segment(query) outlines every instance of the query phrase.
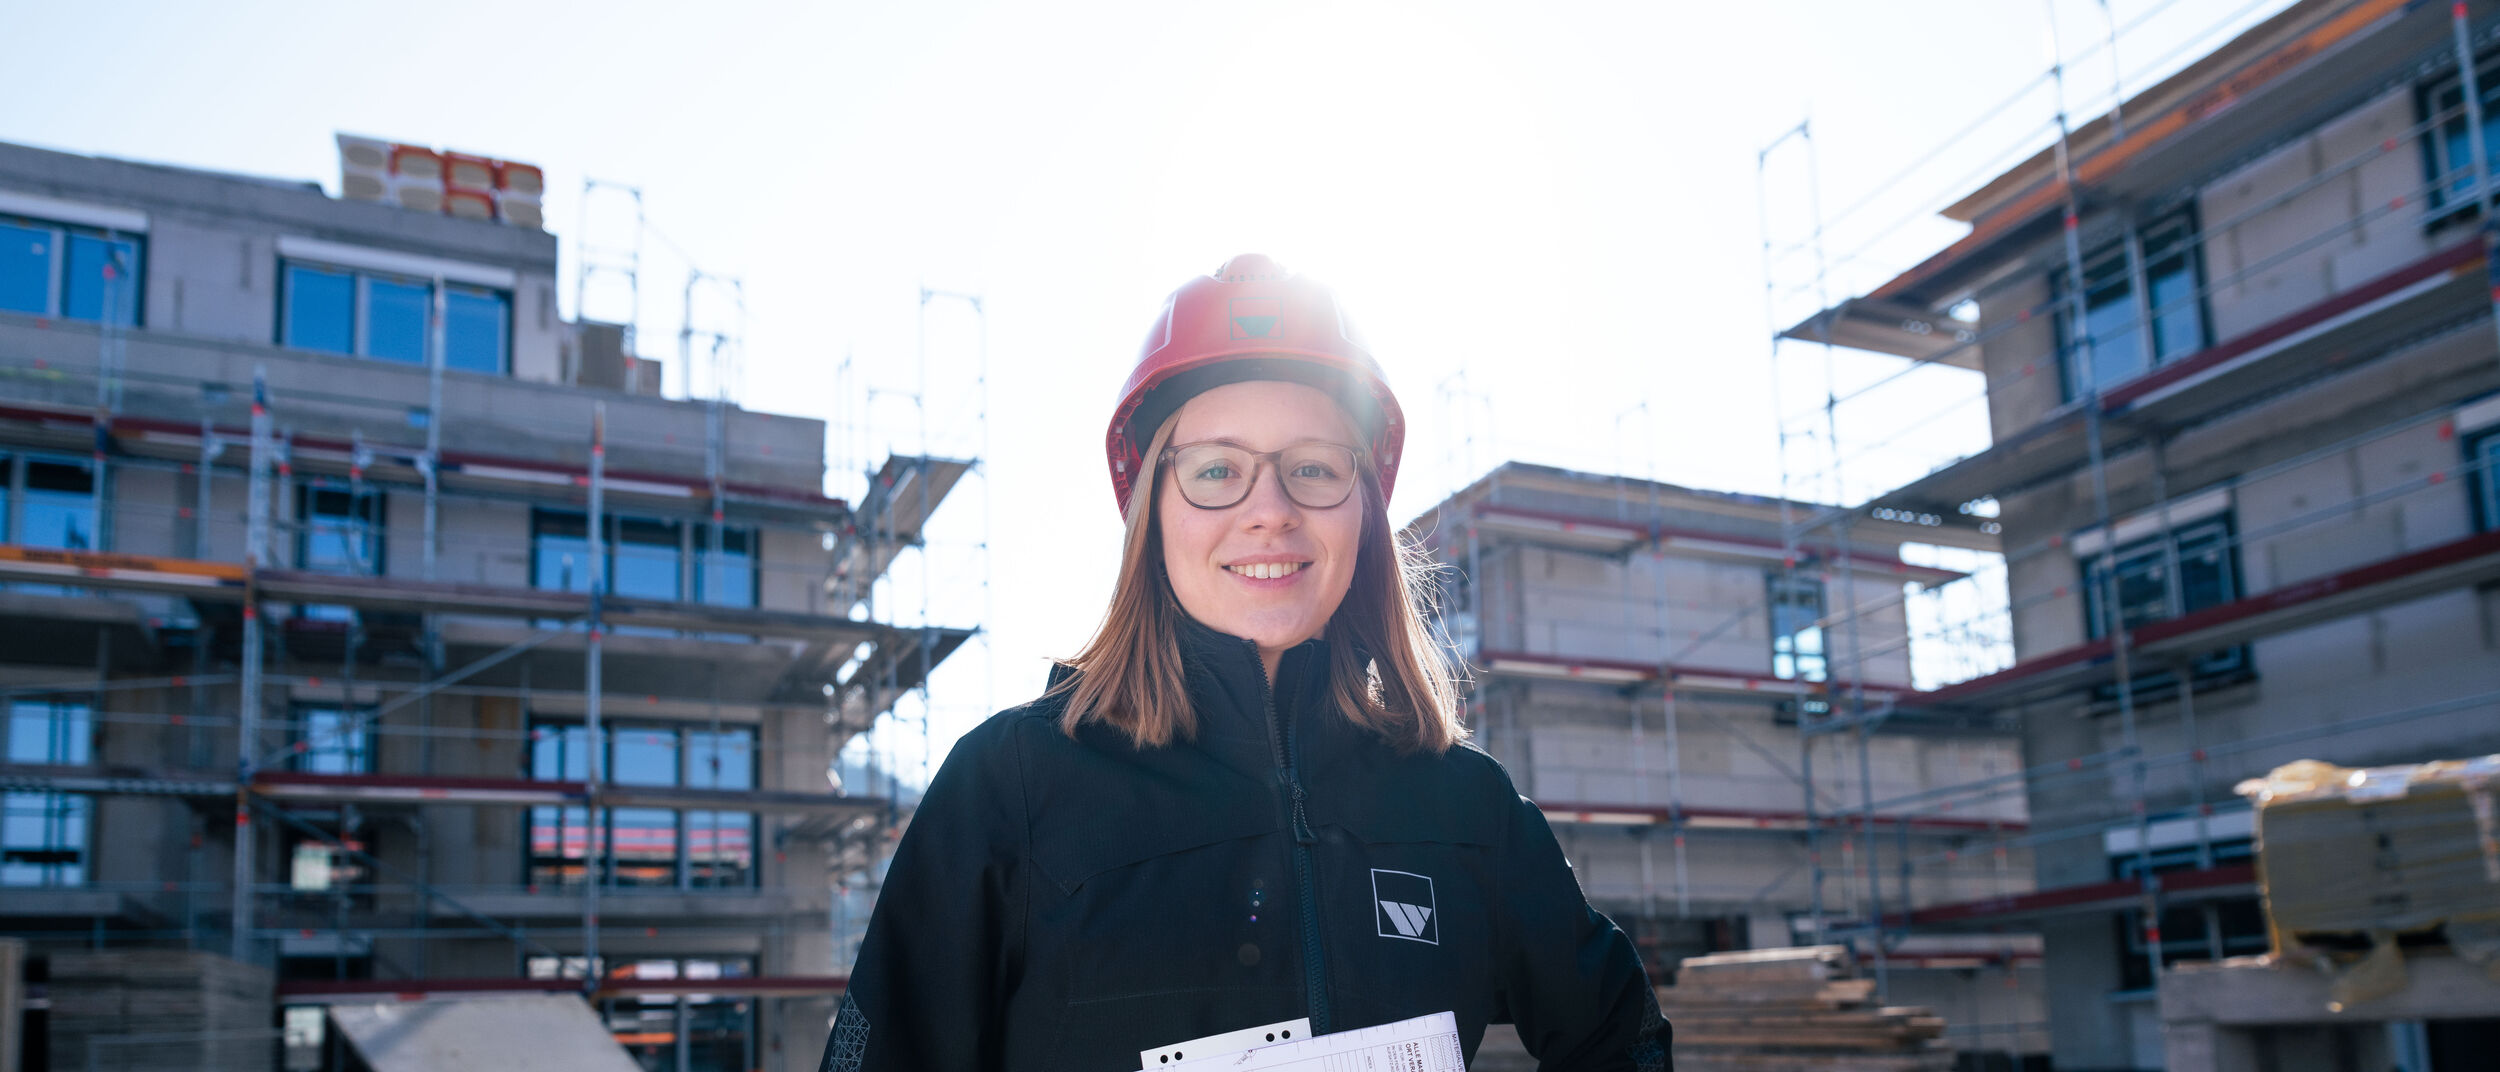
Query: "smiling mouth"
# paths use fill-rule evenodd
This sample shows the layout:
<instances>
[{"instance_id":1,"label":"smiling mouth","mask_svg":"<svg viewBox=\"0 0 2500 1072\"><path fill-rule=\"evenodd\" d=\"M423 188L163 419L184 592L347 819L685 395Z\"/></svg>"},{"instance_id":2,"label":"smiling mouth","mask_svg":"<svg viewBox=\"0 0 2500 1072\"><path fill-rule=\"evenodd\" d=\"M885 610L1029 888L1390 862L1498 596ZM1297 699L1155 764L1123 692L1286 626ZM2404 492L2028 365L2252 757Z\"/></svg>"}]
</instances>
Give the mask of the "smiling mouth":
<instances>
[{"instance_id":1,"label":"smiling mouth","mask_svg":"<svg viewBox=\"0 0 2500 1072\"><path fill-rule=\"evenodd\" d=\"M1229 571L1249 579L1272 579L1281 578L1297 572L1308 566L1309 562L1280 562L1276 563L1252 563L1224 567Z\"/></svg>"}]
</instances>

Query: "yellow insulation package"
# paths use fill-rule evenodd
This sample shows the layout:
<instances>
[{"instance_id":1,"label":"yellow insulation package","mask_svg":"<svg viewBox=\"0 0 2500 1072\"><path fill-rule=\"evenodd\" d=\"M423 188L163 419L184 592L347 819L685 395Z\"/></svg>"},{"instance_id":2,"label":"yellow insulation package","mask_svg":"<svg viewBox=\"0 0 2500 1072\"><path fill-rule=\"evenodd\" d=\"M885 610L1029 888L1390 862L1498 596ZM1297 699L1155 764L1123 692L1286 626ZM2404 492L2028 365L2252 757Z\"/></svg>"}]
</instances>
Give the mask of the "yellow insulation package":
<instances>
[{"instance_id":1,"label":"yellow insulation package","mask_svg":"<svg viewBox=\"0 0 2500 1072\"><path fill-rule=\"evenodd\" d=\"M2389 767L2349 768L2308 760L2288 764L2236 788L2256 806L2257 868L2277 957L2329 940L2367 936L2371 951L2337 982L2335 1000L2343 1004L2393 992L2405 985L2397 938L2437 931L2456 952L2500 977L2500 808L2500 755Z\"/></svg>"}]
</instances>

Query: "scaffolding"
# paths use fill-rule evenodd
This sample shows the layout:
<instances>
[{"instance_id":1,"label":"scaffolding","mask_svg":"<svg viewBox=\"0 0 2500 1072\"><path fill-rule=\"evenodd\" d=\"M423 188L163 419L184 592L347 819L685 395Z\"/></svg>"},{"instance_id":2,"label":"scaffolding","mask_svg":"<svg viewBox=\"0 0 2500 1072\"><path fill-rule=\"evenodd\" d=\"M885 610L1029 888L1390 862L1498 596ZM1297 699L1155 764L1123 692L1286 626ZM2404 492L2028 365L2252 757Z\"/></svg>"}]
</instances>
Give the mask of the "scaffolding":
<instances>
[{"instance_id":1,"label":"scaffolding","mask_svg":"<svg viewBox=\"0 0 2500 1072\"><path fill-rule=\"evenodd\" d=\"M721 784L640 784L608 768L604 743L585 748L580 770L529 772L531 749L552 731L519 718L539 708L578 719L588 742L634 733L608 723L650 716L720 732L725 708L822 713L827 761L910 694L926 709L932 672L982 631L878 606L876 583L900 556L925 550L927 525L974 460L886 456L859 502L737 472L777 444L736 442L748 424L731 403L744 316L736 281L700 273L689 281L680 363L710 360L699 436L675 432L688 403L526 384L515 416L446 409L444 307L437 282L422 371L370 364L355 388L332 388L310 358L271 348L1 314L0 455L91 453L96 539L87 546L0 545L0 589L15 661L30 667L88 652L95 670L0 681L0 698L78 702L102 738L174 741L153 762L0 763L0 787L15 792L188 801L191 848L157 878L10 890L29 938L102 947L181 945L266 964L285 942L337 951L341 979L283 981L281 1001L316 1002L507 990L572 991L594 1000L699 995L827 998L845 984L840 974L648 979L607 971L603 936L658 940L761 935L773 950L788 918L818 914L806 882L710 889L680 872L661 898L624 884L627 810L669 814L672 844L743 853L749 871L802 845L823 852L831 883L873 871L903 820L896 798L873 787L756 789L753 772ZM573 871L508 887L437 881L427 813L444 807L561 816L557 850ZM579 566L538 561L535 530L511 539L441 525L445 510L535 517L543 507L578 518ZM631 526L663 518L676 597L637 594L608 571L640 568ZM346 880L268 883L270 842L322 843ZM448 939L506 943L508 976L429 972L426 953ZM422 508L422 554L384 554L385 502ZM357 831L378 820L408 825L416 849L384 858ZM728 294L736 320L697 325L697 286ZM122 552L115 531L163 535L185 555ZM283 697L332 697L344 716L317 720L287 709ZM472 725L439 723L434 703L457 696L481 705ZM318 770L303 759L348 750L366 758L364 771ZM530 563L518 585L475 576L489 559ZM349 949L373 955L373 979L344 978ZM777 747L764 720L748 739L745 763ZM696 831L687 817L733 814L752 824ZM115 496L107 488L144 482L175 497ZM478 756L509 759L510 776L478 777ZM188 369L249 367L249 386ZM190 672L145 671L189 648ZM374 944L395 939L416 959L392 963ZM315 511L314 494L339 496L345 514ZM811 472L821 441L783 467ZM619 442L617 405L632 410L632 435ZM636 286L633 255L614 268ZM212 842L232 838L222 869Z\"/></svg>"},{"instance_id":2,"label":"scaffolding","mask_svg":"<svg viewBox=\"0 0 2500 1072\"><path fill-rule=\"evenodd\" d=\"M1829 709L1802 719L1805 829L1818 838L1812 739L1855 737L1865 796L1840 806L1839 830L1873 832L1997 800L2107 789L2117 812L1986 836L1996 851L2098 838L2116 875L1965 902L1915 903L1907 876L1954 858L1895 844L1896 892L1875 879L1883 839L1864 837L1858 911L1827 913L1823 854L1812 851L1813 937L1855 941L1877 961L1912 934L2017 928L2082 913L2133 913L2124 947L2156 990L2168 961L2226 956L2218 905L2256 893L2245 855L2220 851L2250 828L2226 791L2232 763L2455 715L2488 719L2500 693L2465 680L2445 695L2404 694L2323 722L2199 730L2197 705L2254 680L2249 644L2500 579L2500 535L2488 522L2395 538L2394 554L2324 556L2329 566L2243 583L2241 552L2296 541L2387 542L2336 526L2389 510L2487 510L2490 456L2459 450L2480 397L2500 386L2492 350L2494 305L2484 107L2500 13L2485 3L2292 2L2178 69L2130 73L2116 59L2169 3L2121 24L2104 4L2100 40L2068 53L1982 121L2001 118L2044 89L2049 113L1994 156L1948 141L1838 215L1824 215L1814 129L1805 122L1767 142L1758 157L1765 301L1774 389L1812 383L1812 408L1779 410L1780 499L1790 572L1840 568L1871 525L1924 529L1912 542L1984 549L1971 583L2005 586L1980 612L1936 623L1916 644L2025 639L2019 659L1901 690L1870 679L1858 629L1869 608L1836 607L1815 625L1838 636ZM1872 733L1948 715L2020 728L2045 704L2092 719L2079 751L2026 755L2022 771L1880 800L1863 774ZM2351 480L2348 494L2290 501L2261 523L2242 522L2233 504L2308 467L2424 442L2448 445L2446 463ZM1922 181L1960 199L1940 208L1968 230L1923 258L1892 260L1907 220L1864 213L1887 189L1922 189ZM1993 443L1963 456L1879 464L1916 427L1996 427ZM2268 307L2241 294L2368 241L2420 255L2351 253L2309 297ZM2217 562L2218 587L2188 590L2181 527L2226 515L2231 523L2192 550ZM2096 119L2072 122L2070 77L2087 61L2113 72ZM1949 385L1960 400L1887 423L1880 414L1909 383ZM2021 161L1967 197L1968 175L1924 179L1971 156ZM2081 602L2086 635L2066 644L2053 616ZM2297 147L2306 166L2209 190L2282 160ZM2201 914L2198 936L2163 938L2164 917ZM2122 564L2122 544L2158 543L2150 564ZM1841 549L1818 564L1816 541Z\"/></svg>"}]
</instances>

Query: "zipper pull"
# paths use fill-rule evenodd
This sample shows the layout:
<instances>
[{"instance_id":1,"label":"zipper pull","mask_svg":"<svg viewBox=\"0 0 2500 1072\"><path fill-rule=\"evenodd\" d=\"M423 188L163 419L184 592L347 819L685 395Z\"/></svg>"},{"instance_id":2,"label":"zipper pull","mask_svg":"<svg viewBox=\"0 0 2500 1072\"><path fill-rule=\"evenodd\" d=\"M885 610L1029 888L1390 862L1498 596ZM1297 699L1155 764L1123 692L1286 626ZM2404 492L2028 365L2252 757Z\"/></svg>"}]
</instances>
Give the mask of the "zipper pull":
<instances>
[{"instance_id":1,"label":"zipper pull","mask_svg":"<svg viewBox=\"0 0 2500 1072\"><path fill-rule=\"evenodd\" d=\"M1288 781L1292 800L1292 816L1295 836L1298 843L1306 845L1315 844L1316 838L1307 822L1305 810L1305 792L1298 781Z\"/></svg>"}]
</instances>

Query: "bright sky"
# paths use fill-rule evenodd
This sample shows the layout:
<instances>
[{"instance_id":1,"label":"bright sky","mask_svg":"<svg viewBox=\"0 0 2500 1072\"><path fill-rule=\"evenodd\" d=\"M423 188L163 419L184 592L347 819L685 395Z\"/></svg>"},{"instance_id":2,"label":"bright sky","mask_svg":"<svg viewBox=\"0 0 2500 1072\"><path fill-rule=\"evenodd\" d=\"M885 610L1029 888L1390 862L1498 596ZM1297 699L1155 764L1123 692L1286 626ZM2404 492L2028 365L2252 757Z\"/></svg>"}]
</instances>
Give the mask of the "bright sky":
<instances>
[{"instance_id":1,"label":"bright sky","mask_svg":"<svg viewBox=\"0 0 2500 1072\"><path fill-rule=\"evenodd\" d=\"M1379 350L1413 424L1394 517L1411 517L1501 458L1517 458L1767 494L1780 488L1762 222L1785 246L1811 229L1801 141L1770 158L1767 213L1757 193L1757 150L1811 115L1834 298L1865 289L1956 233L1930 214L2050 135L2053 5L2075 114L2104 111L2113 85L2103 8L2094 0L1802 0L1793 4L1161 3L531 4L447 1L411 8L320 3L125 4L0 0L0 22L20 44L0 71L0 141L337 183L337 130L529 161L547 169L551 229L575 231L584 176L640 185L653 227L643 269L643 353L673 359L687 262L745 281L746 405L847 421L829 449L834 494L857 494L863 451L916 450L919 288L983 294L989 355L990 638L938 676L928 736L936 753L987 712L1038 692L1047 658L1080 644L1106 597L1118 536L1099 449L1106 412L1161 296L1236 252L1264 251L1336 284ZM1854 498L1986 445L1986 418L1972 373L1926 370L1842 407L1844 489ZM2284 0L2114 0L2119 84L2132 93L2284 4ZM940 300L927 315L929 450L964 456L982 443L972 378L981 327L965 304ZM981 487L974 481L934 533L933 571L902 570L887 604L916 607L924 574L934 620L980 620ZM1819 421L1824 357L1782 349L1782 398L1793 430ZM1776 268L1783 325L1816 305L1809 248ZM1844 354L1827 373L1847 387L1900 366ZM920 764L918 727L889 738L908 777ZM1824 468L1822 444L1792 447L1792 471ZM1804 498L1836 494L1818 474L1788 485ZM620 315L612 295L593 292L594 314Z\"/></svg>"}]
</instances>

